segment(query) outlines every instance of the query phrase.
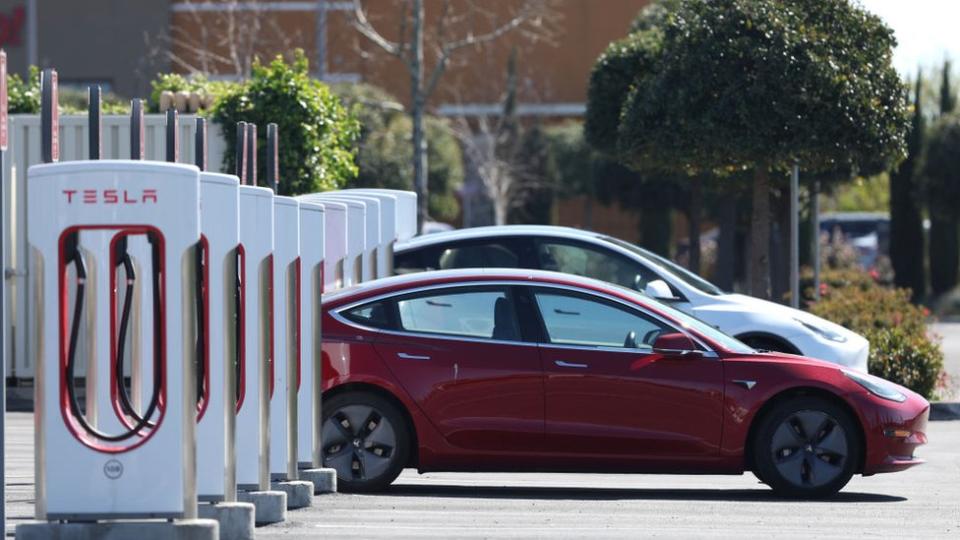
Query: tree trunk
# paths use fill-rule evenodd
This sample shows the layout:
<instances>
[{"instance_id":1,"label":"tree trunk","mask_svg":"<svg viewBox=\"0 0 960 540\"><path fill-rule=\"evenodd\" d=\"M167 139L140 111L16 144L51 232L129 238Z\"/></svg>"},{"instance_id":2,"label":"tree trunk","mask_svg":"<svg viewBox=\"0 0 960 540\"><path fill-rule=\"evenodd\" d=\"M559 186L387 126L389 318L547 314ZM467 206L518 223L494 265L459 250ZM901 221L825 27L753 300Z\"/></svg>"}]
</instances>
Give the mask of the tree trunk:
<instances>
[{"instance_id":1,"label":"tree trunk","mask_svg":"<svg viewBox=\"0 0 960 540\"><path fill-rule=\"evenodd\" d=\"M760 163L754 171L754 177L752 199L751 244L750 283L750 294L758 298L769 299L770 295L770 197L769 170L767 165Z\"/></svg>"},{"instance_id":2,"label":"tree trunk","mask_svg":"<svg viewBox=\"0 0 960 540\"><path fill-rule=\"evenodd\" d=\"M422 230L424 222L428 219L428 211L427 156L423 122L426 95L423 83L423 36L424 14L423 0L414 0L413 33L411 41L411 63L410 68L411 76L412 126L414 189L417 195L418 205L417 214L418 230Z\"/></svg>"},{"instance_id":3,"label":"tree trunk","mask_svg":"<svg viewBox=\"0 0 960 540\"><path fill-rule=\"evenodd\" d=\"M737 199L734 194L725 191L720 198L718 211L719 233L717 245L716 266L714 273L715 282L722 290L729 291L734 290L735 273L737 264L736 259Z\"/></svg>"},{"instance_id":4,"label":"tree trunk","mask_svg":"<svg viewBox=\"0 0 960 540\"><path fill-rule=\"evenodd\" d=\"M960 247L960 239L958 239L958 223L955 217L944 214L949 212L938 213L935 209L931 209L930 248L930 280L931 288L934 299L956 287L958 280L958 264L960 264L960 255L958 251Z\"/></svg>"},{"instance_id":5,"label":"tree trunk","mask_svg":"<svg viewBox=\"0 0 960 540\"><path fill-rule=\"evenodd\" d=\"M702 208L703 204L702 181L702 177L696 176L691 179L689 206L688 211L689 235L689 261L688 268L694 273L699 275L701 271L701 252L700 245Z\"/></svg>"}]
</instances>

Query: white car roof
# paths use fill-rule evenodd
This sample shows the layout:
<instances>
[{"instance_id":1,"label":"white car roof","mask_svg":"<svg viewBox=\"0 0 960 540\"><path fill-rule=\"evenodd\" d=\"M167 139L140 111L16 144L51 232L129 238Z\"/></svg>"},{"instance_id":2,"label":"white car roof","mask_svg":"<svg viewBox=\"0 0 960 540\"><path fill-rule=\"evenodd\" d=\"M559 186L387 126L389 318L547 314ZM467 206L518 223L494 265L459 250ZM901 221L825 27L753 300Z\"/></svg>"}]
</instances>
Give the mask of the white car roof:
<instances>
[{"instance_id":1,"label":"white car roof","mask_svg":"<svg viewBox=\"0 0 960 540\"><path fill-rule=\"evenodd\" d=\"M396 248L396 252L455 241L496 237L517 236L545 236L575 239L595 239L603 237L601 233L560 226L540 225L503 225L495 226L475 227L435 233L416 237L398 244Z\"/></svg>"}]
</instances>

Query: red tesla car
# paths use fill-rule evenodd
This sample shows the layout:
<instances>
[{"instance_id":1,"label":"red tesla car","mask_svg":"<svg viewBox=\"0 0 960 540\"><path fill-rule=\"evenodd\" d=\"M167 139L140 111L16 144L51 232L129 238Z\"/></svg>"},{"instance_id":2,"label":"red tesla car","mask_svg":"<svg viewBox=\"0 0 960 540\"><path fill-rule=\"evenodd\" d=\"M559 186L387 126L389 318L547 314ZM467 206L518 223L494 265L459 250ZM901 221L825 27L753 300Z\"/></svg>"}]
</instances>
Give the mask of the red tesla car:
<instances>
[{"instance_id":1,"label":"red tesla car","mask_svg":"<svg viewBox=\"0 0 960 540\"><path fill-rule=\"evenodd\" d=\"M565 274L526 270L456 270L397 276L323 296L323 391L322 455L325 465L337 470L340 488L346 491L368 491L386 488L406 465L425 471L536 471L741 474L748 469L780 494L795 497L820 497L839 491L853 475L900 471L923 461L914 456L915 447L924 444L929 405L921 396L888 381L829 363L782 353L761 353L690 316L620 286Z\"/></svg>"}]
</instances>

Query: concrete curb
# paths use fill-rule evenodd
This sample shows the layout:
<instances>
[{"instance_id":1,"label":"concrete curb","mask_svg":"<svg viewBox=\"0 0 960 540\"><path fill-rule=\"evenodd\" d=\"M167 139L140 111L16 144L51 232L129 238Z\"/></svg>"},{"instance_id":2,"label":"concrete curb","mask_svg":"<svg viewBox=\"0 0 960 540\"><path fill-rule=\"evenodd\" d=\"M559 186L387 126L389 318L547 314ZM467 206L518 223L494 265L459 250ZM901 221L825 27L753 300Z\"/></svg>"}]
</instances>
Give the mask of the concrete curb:
<instances>
[{"instance_id":1,"label":"concrete curb","mask_svg":"<svg viewBox=\"0 0 960 540\"><path fill-rule=\"evenodd\" d=\"M38 522L17 524L14 537L19 540L94 540L135 538L139 540L217 540L219 533L219 523L211 519L187 519L189 520L158 521L95 522L91 523L71 522L66 523L54 522Z\"/></svg>"},{"instance_id":2,"label":"concrete curb","mask_svg":"<svg viewBox=\"0 0 960 540\"><path fill-rule=\"evenodd\" d=\"M960 402L935 402L931 404L929 419L932 421L939 421L960 420Z\"/></svg>"},{"instance_id":3,"label":"concrete curb","mask_svg":"<svg viewBox=\"0 0 960 540\"><path fill-rule=\"evenodd\" d=\"M327 468L317 468L315 469L299 469L298 474L300 479L311 482L314 486L314 495L333 493L337 492L337 478L335 469Z\"/></svg>"}]
</instances>

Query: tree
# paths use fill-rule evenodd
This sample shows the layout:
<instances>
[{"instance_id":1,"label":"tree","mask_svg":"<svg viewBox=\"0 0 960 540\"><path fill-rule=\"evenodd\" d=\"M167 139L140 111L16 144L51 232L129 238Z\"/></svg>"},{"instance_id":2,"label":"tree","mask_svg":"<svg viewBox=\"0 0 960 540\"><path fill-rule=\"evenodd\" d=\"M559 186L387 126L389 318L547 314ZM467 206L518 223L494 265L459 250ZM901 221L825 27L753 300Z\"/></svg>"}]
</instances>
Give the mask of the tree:
<instances>
[{"instance_id":1,"label":"tree","mask_svg":"<svg viewBox=\"0 0 960 540\"><path fill-rule=\"evenodd\" d=\"M483 7L478 0L466 0L457 3L461 8L455 9L450 0L442 2L439 16L428 30L423 0L405 0L401 2L401 12L397 18L397 40L388 39L369 19L364 6L368 1L356 0L351 22L356 30L370 42L405 64L409 74L410 82L414 187L418 195L418 222L421 226L428 216L428 184L426 140L424 130L424 119L427 103L434 92L452 57L468 47L479 47L512 33L518 33L529 39L537 40L545 37L549 31L549 22L553 17L552 0L523 0L512 5L506 18L498 18L494 12ZM426 66L425 57L427 51L433 52L432 67Z\"/></svg>"},{"instance_id":2,"label":"tree","mask_svg":"<svg viewBox=\"0 0 960 540\"><path fill-rule=\"evenodd\" d=\"M945 60L940 89L940 120L933 128L927 140L924 168L924 175L927 185L927 198L930 217L930 278L932 291L935 297L956 287L958 279L958 265L960 261L960 235L957 230L960 223L960 171L960 132L957 127L957 117L953 115L956 104L956 100L950 80L950 61Z\"/></svg>"},{"instance_id":3,"label":"tree","mask_svg":"<svg viewBox=\"0 0 960 540\"><path fill-rule=\"evenodd\" d=\"M677 10L661 23L662 45L645 50L655 55L652 63L635 70L616 123L616 156L634 168L660 169L689 174L752 171L751 293L766 298L770 293L769 255L771 174L783 174L796 162L807 172L857 170L861 175L885 171L903 157L908 122L902 82L891 64L894 34L881 20L846 0L824 0L815 4L799 0L682 0Z\"/></svg>"},{"instance_id":4,"label":"tree","mask_svg":"<svg viewBox=\"0 0 960 540\"><path fill-rule=\"evenodd\" d=\"M267 123L274 122L278 124L279 144L279 165L282 181L278 188L280 194L291 195L338 188L358 173L354 160L354 145L359 129L358 123L325 84L309 77L307 60L302 50L296 50L292 64L287 65L280 56L267 65L254 61L251 78L244 83L229 87L217 101L213 111L213 118L220 126L228 147L223 159L225 170L231 170L235 167L236 123L241 120L258 124L258 147L263 153ZM260 155L256 160L259 169L258 178L265 177L266 155Z\"/></svg>"},{"instance_id":5,"label":"tree","mask_svg":"<svg viewBox=\"0 0 960 540\"><path fill-rule=\"evenodd\" d=\"M919 302L925 294L926 288L924 265L924 240L919 175L926 131L925 120L921 106L922 78L918 72L916 84L910 135L907 141L907 157L890 176L890 205L891 231L890 252L896 286L911 289L913 302Z\"/></svg>"}]
</instances>

